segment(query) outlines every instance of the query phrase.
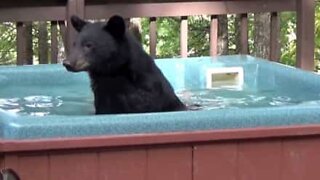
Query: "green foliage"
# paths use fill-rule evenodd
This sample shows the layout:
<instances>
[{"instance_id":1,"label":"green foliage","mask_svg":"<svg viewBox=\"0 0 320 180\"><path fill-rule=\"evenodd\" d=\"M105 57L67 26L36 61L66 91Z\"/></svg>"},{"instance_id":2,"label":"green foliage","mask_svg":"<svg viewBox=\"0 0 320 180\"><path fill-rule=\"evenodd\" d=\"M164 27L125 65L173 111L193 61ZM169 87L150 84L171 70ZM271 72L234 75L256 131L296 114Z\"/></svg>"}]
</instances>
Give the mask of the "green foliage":
<instances>
[{"instance_id":1,"label":"green foliage","mask_svg":"<svg viewBox=\"0 0 320 180\"><path fill-rule=\"evenodd\" d=\"M249 15L248 13L248 41L249 49L249 53L250 55L253 51L254 47L254 14L250 13Z\"/></svg>"},{"instance_id":2,"label":"green foliage","mask_svg":"<svg viewBox=\"0 0 320 180\"><path fill-rule=\"evenodd\" d=\"M180 54L180 43L179 39L180 35L180 18L176 18L170 17L172 18L157 18L157 58L161 58L178 57ZM208 16L195 16L188 18L188 50L189 56L205 56L209 55L209 38L210 24L210 20ZM149 19L143 17L142 21L142 30L143 44L146 51L148 52L150 43L149 34Z\"/></svg>"},{"instance_id":3,"label":"green foliage","mask_svg":"<svg viewBox=\"0 0 320 180\"><path fill-rule=\"evenodd\" d=\"M208 56L210 47L209 43L210 37L209 38L210 30L210 16L193 16L188 18L188 46L189 56L194 57L204 56Z\"/></svg>"},{"instance_id":4,"label":"green foliage","mask_svg":"<svg viewBox=\"0 0 320 180\"><path fill-rule=\"evenodd\" d=\"M156 48L158 58L164 58L175 57L179 55L179 47L180 49L179 40L180 33L179 31L180 23L179 19L173 18L158 18L157 21L157 50ZM142 36L144 47L148 53L149 50L150 43L149 34L149 19L145 18L143 18L141 22L142 24Z\"/></svg>"},{"instance_id":5,"label":"green foliage","mask_svg":"<svg viewBox=\"0 0 320 180\"><path fill-rule=\"evenodd\" d=\"M280 20L280 35L281 53L280 62L289 65L293 66L295 65L296 53L296 13L290 12L283 12L285 13L281 13Z\"/></svg>"},{"instance_id":6,"label":"green foliage","mask_svg":"<svg viewBox=\"0 0 320 180\"><path fill-rule=\"evenodd\" d=\"M15 25L14 23L10 23L6 22L0 24L0 65L14 64L16 57L16 30Z\"/></svg>"}]
</instances>

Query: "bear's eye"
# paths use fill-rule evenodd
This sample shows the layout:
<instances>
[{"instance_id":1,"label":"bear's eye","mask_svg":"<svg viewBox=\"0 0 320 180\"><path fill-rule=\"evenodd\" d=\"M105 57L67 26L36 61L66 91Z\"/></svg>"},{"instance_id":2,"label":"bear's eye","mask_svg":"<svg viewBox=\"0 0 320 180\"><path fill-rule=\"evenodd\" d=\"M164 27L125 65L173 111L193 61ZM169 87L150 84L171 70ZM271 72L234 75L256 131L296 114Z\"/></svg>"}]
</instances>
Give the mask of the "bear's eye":
<instances>
[{"instance_id":1,"label":"bear's eye","mask_svg":"<svg viewBox=\"0 0 320 180\"><path fill-rule=\"evenodd\" d=\"M94 46L93 45L92 43L86 43L84 46L85 48L90 49Z\"/></svg>"}]
</instances>

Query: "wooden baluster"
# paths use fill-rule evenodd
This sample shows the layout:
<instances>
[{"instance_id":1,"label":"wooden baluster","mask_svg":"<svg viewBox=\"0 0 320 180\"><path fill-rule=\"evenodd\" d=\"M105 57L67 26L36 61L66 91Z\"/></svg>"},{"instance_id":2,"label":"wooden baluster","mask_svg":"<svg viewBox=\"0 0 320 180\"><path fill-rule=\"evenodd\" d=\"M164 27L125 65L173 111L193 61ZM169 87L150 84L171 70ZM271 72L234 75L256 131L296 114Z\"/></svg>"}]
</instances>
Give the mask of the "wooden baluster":
<instances>
[{"instance_id":1,"label":"wooden baluster","mask_svg":"<svg viewBox=\"0 0 320 180\"><path fill-rule=\"evenodd\" d=\"M315 13L315 1L313 0L298 0L296 1L297 5L297 57L296 66L303 69L308 70L314 70L314 49L315 45L314 41L315 33L314 35L315 19L314 17Z\"/></svg>"},{"instance_id":2,"label":"wooden baluster","mask_svg":"<svg viewBox=\"0 0 320 180\"><path fill-rule=\"evenodd\" d=\"M26 48L26 38L25 33L26 29L24 23L22 22L18 22L16 23L17 33L17 40L16 45L17 43L17 60L16 64L19 65L23 65L27 57Z\"/></svg>"},{"instance_id":3,"label":"wooden baluster","mask_svg":"<svg viewBox=\"0 0 320 180\"><path fill-rule=\"evenodd\" d=\"M154 58L156 58L156 52L157 36L157 30L156 19L155 17L151 17L150 20L149 29L150 43L149 52L150 50L150 55Z\"/></svg>"},{"instance_id":4,"label":"wooden baluster","mask_svg":"<svg viewBox=\"0 0 320 180\"><path fill-rule=\"evenodd\" d=\"M241 44L241 48L240 53L243 54L249 54L248 45L248 15L246 14L241 14L240 17L240 32Z\"/></svg>"},{"instance_id":5,"label":"wooden baluster","mask_svg":"<svg viewBox=\"0 0 320 180\"><path fill-rule=\"evenodd\" d=\"M67 29L65 23L65 21L58 21L60 34L61 34L62 39L66 55L67 53L68 55L68 50L67 35Z\"/></svg>"},{"instance_id":6,"label":"wooden baluster","mask_svg":"<svg viewBox=\"0 0 320 180\"><path fill-rule=\"evenodd\" d=\"M52 21L51 24L51 62L52 64L56 64L57 63L58 55L58 47L57 30L57 23L58 25L57 21Z\"/></svg>"},{"instance_id":7,"label":"wooden baluster","mask_svg":"<svg viewBox=\"0 0 320 180\"><path fill-rule=\"evenodd\" d=\"M210 31L210 56L216 56L217 54L218 38L218 20L217 16L211 16Z\"/></svg>"},{"instance_id":8,"label":"wooden baluster","mask_svg":"<svg viewBox=\"0 0 320 180\"><path fill-rule=\"evenodd\" d=\"M39 22L39 33L38 35L39 39L38 43L39 53L39 64L48 64L48 48L49 50L48 43L48 26L47 22L43 21L44 22Z\"/></svg>"},{"instance_id":9,"label":"wooden baluster","mask_svg":"<svg viewBox=\"0 0 320 180\"><path fill-rule=\"evenodd\" d=\"M280 22L279 17L277 12L273 12L272 14L271 12L271 32L270 37L271 35L270 42L270 60L275 61L279 61L280 55L279 37L280 31Z\"/></svg>"},{"instance_id":10,"label":"wooden baluster","mask_svg":"<svg viewBox=\"0 0 320 180\"><path fill-rule=\"evenodd\" d=\"M180 54L182 58L183 56L183 58L188 56L188 20L187 22L188 18L189 17L183 16L185 17L181 17L180 32Z\"/></svg>"},{"instance_id":11,"label":"wooden baluster","mask_svg":"<svg viewBox=\"0 0 320 180\"><path fill-rule=\"evenodd\" d=\"M70 25L70 20L72 15L76 15L81 18L84 18L85 8L84 9L85 4L84 0L68 0L67 5L67 23L68 21L67 28L67 52L70 50L75 39L75 37L77 33L73 28L71 24Z\"/></svg>"}]
</instances>

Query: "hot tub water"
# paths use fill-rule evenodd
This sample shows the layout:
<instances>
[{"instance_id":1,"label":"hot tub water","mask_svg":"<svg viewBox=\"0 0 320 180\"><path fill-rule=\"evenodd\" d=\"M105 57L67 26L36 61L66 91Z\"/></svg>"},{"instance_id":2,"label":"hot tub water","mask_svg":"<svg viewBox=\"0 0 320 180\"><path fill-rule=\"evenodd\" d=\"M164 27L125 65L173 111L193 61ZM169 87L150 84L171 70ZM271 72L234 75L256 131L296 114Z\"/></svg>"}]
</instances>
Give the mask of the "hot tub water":
<instances>
[{"instance_id":1,"label":"hot tub water","mask_svg":"<svg viewBox=\"0 0 320 180\"><path fill-rule=\"evenodd\" d=\"M51 115L87 115L94 114L93 102L93 98L90 92L86 91L87 88L76 86L64 87L59 89L59 87L34 87L27 87L27 91L23 90L24 88L5 88L0 91L0 108L4 110L22 115L42 116ZM305 97L292 94L284 94L283 92L271 91L265 91L257 92L246 90L219 88L213 89L188 90L176 92L177 94L186 105L192 110L206 110L238 108L253 108L262 107L283 106L287 106L311 103L318 103L320 106L320 96L316 97ZM11 95L4 93L9 91Z\"/></svg>"}]
</instances>

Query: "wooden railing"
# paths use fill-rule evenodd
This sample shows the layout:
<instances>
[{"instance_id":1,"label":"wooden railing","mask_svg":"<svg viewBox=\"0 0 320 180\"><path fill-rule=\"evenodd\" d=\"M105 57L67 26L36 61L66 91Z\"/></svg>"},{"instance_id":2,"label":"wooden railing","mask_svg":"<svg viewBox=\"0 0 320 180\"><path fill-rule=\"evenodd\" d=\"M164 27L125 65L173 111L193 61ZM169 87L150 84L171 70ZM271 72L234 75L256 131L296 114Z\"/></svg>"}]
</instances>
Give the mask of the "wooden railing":
<instances>
[{"instance_id":1,"label":"wooden railing","mask_svg":"<svg viewBox=\"0 0 320 180\"><path fill-rule=\"evenodd\" d=\"M113 0L98 1L72 0L62 1L46 0L45 2L32 0L23 3L5 0L4 2L0 2L0 21L10 21L19 22L17 28L17 64L24 64L25 56L25 44L23 44L23 22L30 21L51 21L51 62L57 62L57 27L59 24L66 41L66 51L70 49L76 33L69 25L65 26L64 20L69 20L71 15L77 15L83 18L90 19L104 19L116 14L129 18L134 17L150 17L150 54L156 58L156 46L157 30L156 23L157 17L181 17L180 50L181 57L187 57L188 48L187 43L188 26L187 21L187 16L200 15L211 15L210 40L210 55L214 56L217 55L217 32L218 24L217 15L228 14L241 14L241 48L241 54L248 54L248 18L247 13L271 12L271 26L270 55L269 59L276 61L279 59L279 20L278 16L279 12L288 11L297 11L297 62L296 66L308 70L313 70L314 68L314 0L229 0L229 1L215 0L207 1L175 0L179 2L168 1L148 0L119 1Z\"/></svg>"}]
</instances>

